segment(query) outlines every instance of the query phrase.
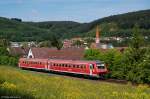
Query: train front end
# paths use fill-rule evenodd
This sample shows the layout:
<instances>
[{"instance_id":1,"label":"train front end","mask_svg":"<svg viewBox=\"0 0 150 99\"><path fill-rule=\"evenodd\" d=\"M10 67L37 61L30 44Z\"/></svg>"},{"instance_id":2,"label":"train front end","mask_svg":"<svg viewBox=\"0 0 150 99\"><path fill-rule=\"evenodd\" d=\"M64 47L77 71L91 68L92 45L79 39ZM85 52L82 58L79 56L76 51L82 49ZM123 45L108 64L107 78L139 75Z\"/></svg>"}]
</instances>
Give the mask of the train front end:
<instances>
[{"instance_id":1,"label":"train front end","mask_svg":"<svg viewBox=\"0 0 150 99\"><path fill-rule=\"evenodd\" d=\"M99 77L103 77L104 75L108 73L107 65L103 62L97 62L96 65L97 71L97 75L98 73Z\"/></svg>"}]
</instances>

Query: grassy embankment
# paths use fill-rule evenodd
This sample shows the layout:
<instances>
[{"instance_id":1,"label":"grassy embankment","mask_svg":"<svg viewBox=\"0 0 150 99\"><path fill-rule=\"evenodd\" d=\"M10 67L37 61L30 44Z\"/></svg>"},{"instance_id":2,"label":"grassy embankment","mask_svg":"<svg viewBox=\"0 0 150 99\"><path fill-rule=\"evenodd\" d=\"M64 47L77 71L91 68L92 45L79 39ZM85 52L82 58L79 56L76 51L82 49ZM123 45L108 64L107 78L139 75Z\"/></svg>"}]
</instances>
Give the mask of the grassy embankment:
<instances>
[{"instance_id":1,"label":"grassy embankment","mask_svg":"<svg viewBox=\"0 0 150 99\"><path fill-rule=\"evenodd\" d=\"M140 85L136 87L131 85L131 84L124 85L111 83L103 82L96 82L85 80L79 80L71 78L67 78L56 76L51 76L46 73L37 73L32 71L20 70L20 69L8 66L0 66L0 95L7 96L14 96L21 97L24 99L36 98L41 99L150 99L150 88L147 87L149 86L144 85Z\"/></svg>"}]
</instances>

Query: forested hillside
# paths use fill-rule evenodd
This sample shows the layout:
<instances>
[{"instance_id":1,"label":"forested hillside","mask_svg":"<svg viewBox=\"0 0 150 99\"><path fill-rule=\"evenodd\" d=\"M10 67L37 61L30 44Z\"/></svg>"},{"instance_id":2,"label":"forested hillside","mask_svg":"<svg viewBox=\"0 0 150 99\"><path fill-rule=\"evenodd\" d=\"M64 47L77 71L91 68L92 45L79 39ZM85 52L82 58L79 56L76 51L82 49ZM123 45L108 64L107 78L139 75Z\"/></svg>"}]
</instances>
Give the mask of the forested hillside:
<instances>
[{"instance_id":1,"label":"forested hillside","mask_svg":"<svg viewBox=\"0 0 150 99\"><path fill-rule=\"evenodd\" d=\"M94 37L95 35L95 28L98 24L101 28L102 33L101 31L102 36L130 36L132 31L131 31L134 25L137 24L139 25L141 33L148 36L150 35L150 10L145 10L141 11L133 12L117 15L115 15L107 17L93 21L89 23L81 23L69 21L57 21L37 22L22 22L21 20L11 19L0 17L0 38L4 38L8 39L12 41L31 41L35 40L37 41L46 40L50 40L52 39L54 35L60 38L68 38L82 36L87 36Z\"/></svg>"}]
</instances>

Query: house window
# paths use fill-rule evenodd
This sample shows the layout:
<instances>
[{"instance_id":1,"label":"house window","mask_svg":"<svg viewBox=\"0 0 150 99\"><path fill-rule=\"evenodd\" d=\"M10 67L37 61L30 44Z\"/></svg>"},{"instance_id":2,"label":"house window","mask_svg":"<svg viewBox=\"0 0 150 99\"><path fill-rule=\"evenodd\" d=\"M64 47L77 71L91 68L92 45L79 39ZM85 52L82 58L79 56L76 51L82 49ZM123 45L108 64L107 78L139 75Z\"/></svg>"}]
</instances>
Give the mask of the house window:
<instances>
[{"instance_id":1,"label":"house window","mask_svg":"<svg viewBox=\"0 0 150 99\"><path fill-rule=\"evenodd\" d=\"M30 55L29 58L32 58L32 55Z\"/></svg>"}]
</instances>

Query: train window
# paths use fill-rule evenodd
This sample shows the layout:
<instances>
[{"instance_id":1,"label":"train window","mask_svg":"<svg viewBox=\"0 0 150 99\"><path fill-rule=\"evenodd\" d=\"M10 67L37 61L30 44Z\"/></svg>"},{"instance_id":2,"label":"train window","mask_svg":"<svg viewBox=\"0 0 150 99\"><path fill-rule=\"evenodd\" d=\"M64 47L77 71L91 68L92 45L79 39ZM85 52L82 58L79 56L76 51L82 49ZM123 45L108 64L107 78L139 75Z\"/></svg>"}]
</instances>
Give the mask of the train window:
<instances>
[{"instance_id":1,"label":"train window","mask_svg":"<svg viewBox=\"0 0 150 99\"><path fill-rule=\"evenodd\" d=\"M59 66L62 66L62 64L59 64Z\"/></svg>"},{"instance_id":2,"label":"train window","mask_svg":"<svg viewBox=\"0 0 150 99\"><path fill-rule=\"evenodd\" d=\"M64 67L64 64L62 64L62 67Z\"/></svg>"},{"instance_id":3,"label":"train window","mask_svg":"<svg viewBox=\"0 0 150 99\"><path fill-rule=\"evenodd\" d=\"M97 63L97 68L100 69L105 69L105 64L101 63Z\"/></svg>"},{"instance_id":4,"label":"train window","mask_svg":"<svg viewBox=\"0 0 150 99\"><path fill-rule=\"evenodd\" d=\"M83 69L83 66L81 64L80 68Z\"/></svg>"},{"instance_id":5,"label":"train window","mask_svg":"<svg viewBox=\"0 0 150 99\"><path fill-rule=\"evenodd\" d=\"M75 68L75 65L73 65L73 68Z\"/></svg>"},{"instance_id":6,"label":"train window","mask_svg":"<svg viewBox=\"0 0 150 99\"><path fill-rule=\"evenodd\" d=\"M79 65L77 65L77 68L79 68Z\"/></svg>"},{"instance_id":7,"label":"train window","mask_svg":"<svg viewBox=\"0 0 150 99\"><path fill-rule=\"evenodd\" d=\"M70 68L71 66L69 63L68 67Z\"/></svg>"},{"instance_id":8,"label":"train window","mask_svg":"<svg viewBox=\"0 0 150 99\"><path fill-rule=\"evenodd\" d=\"M84 64L84 69L86 69L86 66Z\"/></svg>"},{"instance_id":9,"label":"train window","mask_svg":"<svg viewBox=\"0 0 150 99\"><path fill-rule=\"evenodd\" d=\"M67 64L64 66L67 67Z\"/></svg>"}]
</instances>

